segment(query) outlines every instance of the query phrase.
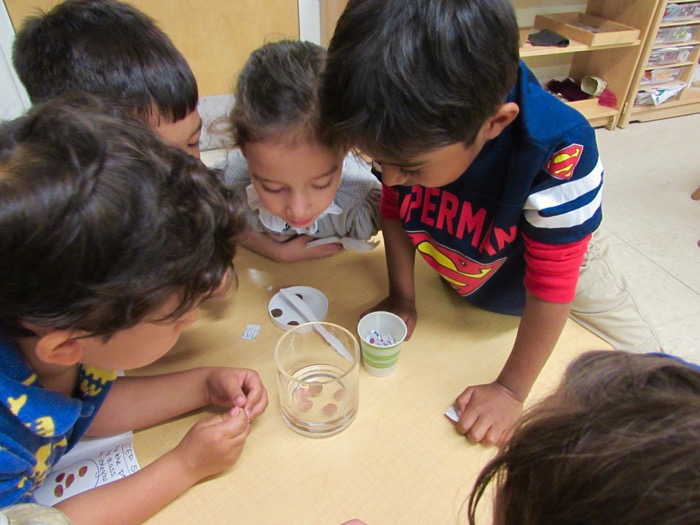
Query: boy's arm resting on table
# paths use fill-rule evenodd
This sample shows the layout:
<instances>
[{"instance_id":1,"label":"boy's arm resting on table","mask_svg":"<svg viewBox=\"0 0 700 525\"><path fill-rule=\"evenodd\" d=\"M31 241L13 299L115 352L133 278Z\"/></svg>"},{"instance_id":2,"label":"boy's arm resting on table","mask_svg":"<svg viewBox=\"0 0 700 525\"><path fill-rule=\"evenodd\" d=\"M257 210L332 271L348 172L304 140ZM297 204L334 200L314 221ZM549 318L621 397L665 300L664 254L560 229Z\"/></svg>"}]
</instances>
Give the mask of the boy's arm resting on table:
<instances>
[{"instance_id":1,"label":"boy's arm resting on table","mask_svg":"<svg viewBox=\"0 0 700 525\"><path fill-rule=\"evenodd\" d=\"M69 516L74 525L91 524L112 524L119 525L140 524L203 478L220 473L235 463L241 453L250 428L245 412L238 407L227 413L204 418L197 422L177 446L144 468L124 478L82 493L59 503L56 507Z\"/></svg>"},{"instance_id":2,"label":"boy's arm resting on table","mask_svg":"<svg viewBox=\"0 0 700 525\"><path fill-rule=\"evenodd\" d=\"M415 248L406 234L400 221L391 219L382 218L382 227L389 282L389 296L369 310L363 313L363 315L372 311L383 310L393 312L405 321L408 329L407 339L411 336L417 322L417 313L415 305L415 287L414 276Z\"/></svg>"},{"instance_id":3,"label":"boy's arm resting on table","mask_svg":"<svg viewBox=\"0 0 700 525\"><path fill-rule=\"evenodd\" d=\"M524 401L557 342L568 317L582 263L590 238L590 234L577 241L558 245L542 243L524 235L526 268L525 285L527 290L525 306L511 353L496 381L487 385L480 385L467 388L456 400L455 407L460 418L456 428L475 442L483 441L490 444L502 443L509 435L512 427L521 414Z\"/></svg>"},{"instance_id":4,"label":"boy's arm resting on table","mask_svg":"<svg viewBox=\"0 0 700 525\"><path fill-rule=\"evenodd\" d=\"M250 250L278 262L292 262L310 259L327 257L335 254L342 250L343 246L337 243L331 243L308 248L307 244L315 239L305 235L301 235L294 237L287 241L281 242L274 239L264 233L254 231L247 226L241 238L241 245Z\"/></svg>"},{"instance_id":5,"label":"boy's arm resting on table","mask_svg":"<svg viewBox=\"0 0 700 525\"><path fill-rule=\"evenodd\" d=\"M571 303L554 303L542 300L528 293L524 312L520 322L515 342L508 359L497 379L493 383L469 387L456 398L455 407L460 418L456 428L463 433L472 441L498 445L508 438L511 429L522 413L523 403L554 348L568 317Z\"/></svg>"},{"instance_id":6,"label":"boy's arm resting on table","mask_svg":"<svg viewBox=\"0 0 700 525\"><path fill-rule=\"evenodd\" d=\"M121 377L116 380L86 435L94 436L114 434L147 427L210 404L227 408L240 407L251 421L264 411L268 402L266 391L257 372L247 369L216 367L203 367L165 375L134 377Z\"/></svg>"}]
</instances>

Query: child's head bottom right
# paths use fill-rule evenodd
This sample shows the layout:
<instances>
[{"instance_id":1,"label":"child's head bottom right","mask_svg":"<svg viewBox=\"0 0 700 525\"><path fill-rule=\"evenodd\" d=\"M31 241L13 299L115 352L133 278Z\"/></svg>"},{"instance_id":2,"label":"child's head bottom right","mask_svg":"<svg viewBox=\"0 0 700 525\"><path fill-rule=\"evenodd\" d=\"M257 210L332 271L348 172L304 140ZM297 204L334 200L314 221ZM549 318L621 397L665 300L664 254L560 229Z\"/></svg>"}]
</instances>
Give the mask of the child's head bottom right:
<instances>
[{"instance_id":1,"label":"child's head bottom right","mask_svg":"<svg viewBox=\"0 0 700 525\"><path fill-rule=\"evenodd\" d=\"M528 412L510 440L480 474L469 501L469 523L476 524L476 507L490 484L494 491L494 522L498 525L593 524L700 524L700 446L700 370L669 356L601 351L584 354L569 367L558 390Z\"/></svg>"}]
</instances>

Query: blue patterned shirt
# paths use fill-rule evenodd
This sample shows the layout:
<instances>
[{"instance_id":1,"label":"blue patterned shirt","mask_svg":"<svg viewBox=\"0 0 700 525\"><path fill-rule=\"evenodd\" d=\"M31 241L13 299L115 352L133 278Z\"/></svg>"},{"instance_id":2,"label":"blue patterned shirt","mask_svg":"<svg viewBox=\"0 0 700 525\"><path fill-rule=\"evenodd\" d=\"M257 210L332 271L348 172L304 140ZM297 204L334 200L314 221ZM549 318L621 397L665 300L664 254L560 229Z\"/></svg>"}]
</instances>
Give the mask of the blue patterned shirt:
<instances>
[{"instance_id":1,"label":"blue patterned shirt","mask_svg":"<svg viewBox=\"0 0 700 525\"><path fill-rule=\"evenodd\" d=\"M0 437L0 507L23 502L34 502L33 493L36 487L42 484L49 469L78 442L92 422L117 376L117 372L79 365L79 377L76 396L72 397L42 387L36 375L23 358L12 339L0 333Z\"/></svg>"}]
</instances>

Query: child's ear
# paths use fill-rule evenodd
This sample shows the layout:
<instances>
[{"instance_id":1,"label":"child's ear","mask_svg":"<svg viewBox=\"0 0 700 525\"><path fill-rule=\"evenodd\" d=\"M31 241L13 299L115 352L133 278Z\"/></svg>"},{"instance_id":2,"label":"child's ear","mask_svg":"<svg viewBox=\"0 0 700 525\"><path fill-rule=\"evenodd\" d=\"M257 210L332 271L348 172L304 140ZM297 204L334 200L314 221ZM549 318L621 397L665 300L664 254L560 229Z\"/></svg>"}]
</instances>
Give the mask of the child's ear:
<instances>
[{"instance_id":1,"label":"child's ear","mask_svg":"<svg viewBox=\"0 0 700 525\"><path fill-rule=\"evenodd\" d=\"M79 337L86 335L84 332L73 330L51 330L40 336L35 349L37 357L46 363L64 366L71 366L79 363L84 351L84 340Z\"/></svg>"},{"instance_id":2,"label":"child's ear","mask_svg":"<svg viewBox=\"0 0 700 525\"><path fill-rule=\"evenodd\" d=\"M490 140L498 137L505 128L515 120L519 113L519 106L513 102L507 102L499 107L499 109L492 115L488 119L482 128L482 132L486 140Z\"/></svg>"}]
</instances>

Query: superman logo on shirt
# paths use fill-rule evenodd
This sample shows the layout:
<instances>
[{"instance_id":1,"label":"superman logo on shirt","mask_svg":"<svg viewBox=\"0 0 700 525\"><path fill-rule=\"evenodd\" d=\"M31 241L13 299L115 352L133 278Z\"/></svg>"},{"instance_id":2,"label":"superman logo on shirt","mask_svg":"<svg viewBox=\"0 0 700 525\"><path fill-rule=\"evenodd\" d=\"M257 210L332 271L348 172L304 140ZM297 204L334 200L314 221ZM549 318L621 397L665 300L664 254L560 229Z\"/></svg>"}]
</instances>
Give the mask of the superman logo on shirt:
<instances>
[{"instance_id":1,"label":"superman logo on shirt","mask_svg":"<svg viewBox=\"0 0 700 525\"><path fill-rule=\"evenodd\" d=\"M562 180L567 180L571 178L574 172L576 166L580 160L584 149L582 145L578 144L573 144L560 150L553 154L549 161L545 164L544 169L547 173L556 178Z\"/></svg>"},{"instance_id":2,"label":"superman logo on shirt","mask_svg":"<svg viewBox=\"0 0 700 525\"><path fill-rule=\"evenodd\" d=\"M426 232L407 232L417 250L433 269L437 271L460 295L464 296L468 295L476 290L492 277L506 259L500 259L491 263L480 263L471 259L456 251L450 249L437 243Z\"/></svg>"}]
</instances>

